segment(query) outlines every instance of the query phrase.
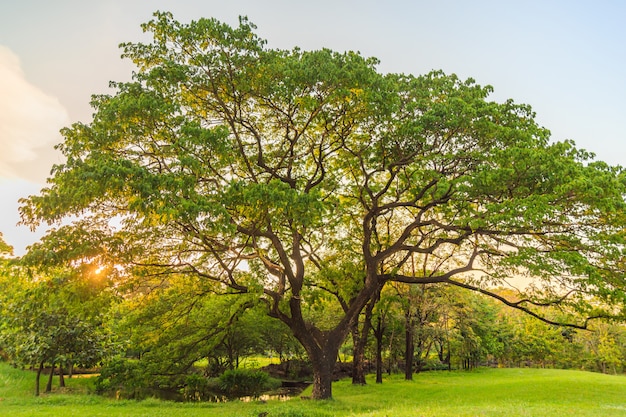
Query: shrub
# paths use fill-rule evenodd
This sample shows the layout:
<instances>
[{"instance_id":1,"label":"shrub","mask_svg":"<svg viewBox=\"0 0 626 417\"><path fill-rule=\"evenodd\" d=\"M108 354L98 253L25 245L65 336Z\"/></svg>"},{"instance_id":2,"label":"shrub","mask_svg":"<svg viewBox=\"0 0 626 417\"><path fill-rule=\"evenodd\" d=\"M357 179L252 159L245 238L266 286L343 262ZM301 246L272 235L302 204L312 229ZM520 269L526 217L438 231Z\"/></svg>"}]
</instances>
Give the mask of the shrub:
<instances>
[{"instance_id":1,"label":"shrub","mask_svg":"<svg viewBox=\"0 0 626 417\"><path fill-rule=\"evenodd\" d=\"M184 386L181 391L184 401L209 401L214 400L220 396L217 393L217 386L211 383L209 379L198 374L194 373L186 376L184 383Z\"/></svg>"},{"instance_id":2,"label":"shrub","mask_svg":"<svg viewBox=\"0 0 626 417\"><path fill-rule=\"evenodd\" d=\"M208 379L196 373L181 372L169 375L160 375L140 360L117 357L102 367L101 372L95 383L97 393L127 399L144 399L150 397L154 397L167 400L186 401L210 401L247 396L257 396L264 392L280 387L281 381L270 377L266 372L248 369L227 371L218 378Z\"/></svg>"},{"instance_id":3,"label":"shrub","mask_svg":"<svg viewBox=\"0 0 626 417\"><path fill-rule=\"evenodd\" d=\"M257 396L266 391L280 387L280 381L270 378L268 374L264 372L256 370L241 369L225 371L219 378L219 390L225 395L229 397L252 396Z\"/></svg>"},{"instance_id":4,"label":"shrub","mask_svg":"<svg viewBox=\"0 0 626 417\"><path fill-rule=\"evenodd\" d=\"M100 375L96 378L95 385L96 392L99 394L114 394L119 397L122 392L124 392L124 397L135 397L129 391L133 391L133 386L137 386L137 378L139 370L136 362L120 357L115 357L101 368Z\"/></svg>"},{"instance_id":5,"label":"shrub","mask_svg":"<svg viewBox=\"0 0 626 417\"><path fill-rule=\"evenodd\" d=\"M156 397L162 399L179 400L178 388L182 385L182 375L169 375L165 376L152 374L147 367L141 362L137 360L120 357L116 357L104 365L101 370L100 375L96 378L95 387L98 394L114 396L118 398L141 400L150 397Z\"/></svg>"}]
</instances>

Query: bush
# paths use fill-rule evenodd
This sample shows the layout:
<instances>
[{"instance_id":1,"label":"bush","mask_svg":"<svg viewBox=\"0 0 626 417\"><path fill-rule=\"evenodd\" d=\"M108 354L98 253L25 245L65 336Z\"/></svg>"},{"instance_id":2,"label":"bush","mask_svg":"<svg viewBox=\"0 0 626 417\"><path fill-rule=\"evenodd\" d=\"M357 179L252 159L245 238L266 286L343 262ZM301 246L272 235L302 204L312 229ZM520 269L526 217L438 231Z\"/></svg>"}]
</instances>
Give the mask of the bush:
<instances>
[{"instance_id":1,"label":"bush","mask_svg":"<svg viewBox=\"0 0 626 417\"><path fill-rule=\"evenodd\" d=\"M278 380L271 378L266 372L255 370L241 369L225 371L218 379L218 384L220 392L229 397L254 396L259 396L262 392L278 388L282 384Z\"/></svg>"},{"instance_id":2,"label":"bush","mask_svg":"<svg viewBox=\"0 0 626 417\"><path fill-rule=\"evenodd\" d=\"M219 378L208 379L196 373L182 373L165 376L152 373L147 366L140 361L124 358L118 356L102 367L100 375L95 379L96 393L127 399L135 399L139 400L152 397L168 400L185 401L208 401L246 396L257 396L264 392L278 388L282 383L278 380L270 377L267 373L256 370L233 370L224 372Z\"/></svg>"},{"instance_id":3,"label":"bush","mask_svg":"<svg viewBox=\"0 0 626 417\"><path fill-rule=\"evenodd\" d=\"M115 394L118 398L120 396L133 398L135 394L130 392L137 388L137 376L139 369L136 362L120 357L116 357L102 367L100 373L96 379L95 384L96 393L101 394ZM121 395L123 391L124 395Z\"/></svg>"},{"instance_id":4,"label":"bush","mask_svg":"<svg viewBox=\"0 0 626 417\"><path fill-rule=\"evenodd\" d=\"M210 380L198 374L194 373L195 374L189 374L185 379L184 386L181 391L185 401L210 401L219 398L218 389L218 384L212 384Z\"/></svg>"},{"instance_id":5,"label":"bush","mask_svg":"<svg viewBox=\"0 0 626 417\"><path fill-rule=\"evenodd\" d=\"M96 393L103 395L109 395L117 398L142 400L149 397L155 397L167 400L180 400L179 387L183 385L182 381L185 375L169 375L165 376L152 374L144 363L137 360L120 357L116 357L102 367L100 374L96 379L95 383Z\"/></svg>"}]
</instances>

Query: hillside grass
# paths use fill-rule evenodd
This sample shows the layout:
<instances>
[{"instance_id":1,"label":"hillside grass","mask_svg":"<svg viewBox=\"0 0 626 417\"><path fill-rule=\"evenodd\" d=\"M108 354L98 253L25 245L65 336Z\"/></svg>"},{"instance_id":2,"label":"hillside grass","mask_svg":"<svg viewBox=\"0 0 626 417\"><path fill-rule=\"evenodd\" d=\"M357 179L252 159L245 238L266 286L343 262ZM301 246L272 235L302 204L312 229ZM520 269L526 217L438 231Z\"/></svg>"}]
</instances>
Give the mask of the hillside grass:
<instances>
[{"instance_id":1,"label":"hillside grass","mask_svg":"<svg viewBox=\"0 0 626 417\"><path fill-rule=\"evenodd\" d=\"M15 369L4 363L0 363L0 415L21 416L108 416L180 416L255 417L266 411L268 417L320 417L343 416L383 417L502 416L566 416L570 417L585 416L609 417L626 415L626 377L605 375L580 371L529 369L482 369L474 371L432 372L415 375L414 381L404 381L401 375L388 376L382 385L377 385L369 378L367 386L352 386L348 379L333 384L334 400L314 401L295 398L283 402L277 401L243 403L238 401L220 404L171 403L153 399L142 401L112 400L92 394L92 380L84 378L73 378L66 381L68 386L64 391L54 388L53 393L34 397L34 373ZM311 394L305 390L304 396Z\"/></svg>"}]
</instances>

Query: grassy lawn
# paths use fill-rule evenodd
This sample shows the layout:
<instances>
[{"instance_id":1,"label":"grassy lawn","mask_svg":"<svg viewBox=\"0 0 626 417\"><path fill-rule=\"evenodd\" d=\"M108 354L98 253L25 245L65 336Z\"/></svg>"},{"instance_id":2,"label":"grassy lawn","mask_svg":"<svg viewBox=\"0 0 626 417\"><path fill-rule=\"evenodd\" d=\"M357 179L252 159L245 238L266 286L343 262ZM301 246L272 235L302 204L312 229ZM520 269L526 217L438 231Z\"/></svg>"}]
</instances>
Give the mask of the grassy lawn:
<instances>
[{"instance_id":1,"label":"grassy lawn","mask_svg":"<svg viewBox=\"0 0 626 417\"><path fill-rule=\"evenodd\" d=\"M52 394L33 397L34 374L14 369L0 362L0 415L16 416L174 416L255 417L264 412L270 417L301 417L361 416L376 417L507 416L626 416L626 377L605 375L578 371L523 369L485 369L469 372L433 372L416 375L413 382L404 381L401 375L388 377L382 385L375 385L371 379L367 386L352 386L348 380L338 382L333 385L334 400L318 402L296 398L283 402L276 401L244 403L208 404L169 403L152 399L140 402L111 400L90 394L91 386L89 379L70 379L64 393L57 388Z\"/></svg>"}]
</instances>

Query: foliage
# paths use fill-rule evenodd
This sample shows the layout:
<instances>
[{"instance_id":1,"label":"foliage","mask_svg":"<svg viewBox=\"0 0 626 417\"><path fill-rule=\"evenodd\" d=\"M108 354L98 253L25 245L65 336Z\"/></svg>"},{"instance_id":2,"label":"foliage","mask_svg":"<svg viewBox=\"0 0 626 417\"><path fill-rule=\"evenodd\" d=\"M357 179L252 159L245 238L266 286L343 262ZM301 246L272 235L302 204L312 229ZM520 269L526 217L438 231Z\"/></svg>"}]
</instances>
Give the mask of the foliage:
<instances>
[{"instance_id":1,"label":"foliage","mask_svg":"<svg viewBox=\"0 0 626 417\"><path fill-rule=\"evenodd\" d=\"M266 391L280 387L280 381L272 380L267 373L258 370L240 369L235 370L229 370L223 373L219 378L219 390L229 397L256 396Z\"/></svg>"},{"instance_id":2,"label":"foliage","mask_svg":"<svg viewBox=\"0 0 626 417\"><path fill-rule=\"evenodd\" d=\"M12 254L13 256L13 247L8 244L4 241L3 235L0 231L0 257L4 257L7 255L11 256Z\"/></svg>"},{"instance_id":3,"label":"foliage","mask_svg":"<svg viewBox=\"0 0 626 417\"><path fill-rule=\"evenodd\" d=\"M28 254L19 259L12 259L4 268L0 277L0 286L4 290L0 296L1 321L0 336L0 346L11 361L16 365L39 368L39 374L45 365L52 368L47 389L49 391L55 366L60 366L60 383L64 384L63 373L69 371L71 376L73 367L93 367L115 351L116 344L105 325L107 312L118 298L111 289L111 278L114 273L89 261L89 251L95 251L91 245L79 246L84 240L76 240L77 229L62 228L52 232L41 242L30 247ZM39 394L38 384L34 393Z\"/></svg>"},{"instance_id":4,"label":"foliage","mask_svg":"<svg viewBox=\"0 0 626 417\"><path fill-rule=\"evenodd\" d=\"M240 369L228 370L218 377L210 379L195 372L156 375L142 361L128 358L117 357L103 365L100 373L95 380L96 393L128 399L144 399L150 397L191 401L209 401L224 398L235 398L245 396L257 396L264 392L278 388L281 383L264 372L250 369Z\"/></svg>"},{"instance_id":5,"label":"foliage","mask_svg":"<svg viewBox=\"0 0 626 417\"><path fill-rule=\"evenodd\" d=\"M281 349L283 356L293 351L294 343L285 329L264 317L262 306L255 305L254 298L230 295L219 295L207 293L201 281L195 281L186 277L170 276L167 281L162 281L160 287L147 290L145 294L136 294L117 308L115 330L120 337L127 341L127 351L140 359L144 367L155 374L185 374L199 361L206 360L207 366L204 372L210 376L218 376L226 370L237 368L242 360L249 356L265 353L274 349Z\"/></svg>"},{"instance_id":6,"label":"foliage","mask_svg":"<svg viewBox=\"0 0 626 417\"><path fill-rule=\"evenodd\" d=\"M458 369L485 366L510 367L545 367L588 370L609 373L622 373L626 368L626 326L622 323L610 323L596 322L587 330L583 331L545 323L522 312L510 309L496 301L479 294L463 292L453 287L437 286L426 286L421 289L412 288L412 293L395 293L386 290L378 306L377 315L382 315L385 324L383 335L383 366L390 372L400 372L405 366L406 310L410 306L414 318L412 335L415 345L414 358L416 371L449 368ZM568 314L562 309L554 308L546 312L549 318L559 321L569 321ZM371 364L375 359L374 341L371 340L367 355ZM507 293L505 289L493 289L497 293ZM411 303L407 303L407 296L414 297Z\"/></svg>"},{"instance_id":7,"label":"foliage","mask_svg":"<svg viewBox=\"0 0 626 417\"><path fill-rule=\"evenodd\" d=\"M209 386L206 377L221 375L224 371L235 369L246 356L266 351L271 344L263 343L262 333L269 322L258 318L263 313L243 297L204 294L200 281L194 286L191 280L172 276L159 288L152 289L144 294L137 294L117 307L114 329L121 339L127 340L126 349L131 358L117 358L104 364L97 391L114 393L125 398L144 398L153 394L161 397L182 392L182 396L193 400L210 398L229 394L220 390L219 383ZM200 378L197 363L204 359L207 364Z\"/></svg>"},{"instance_id":8,"label":"foliage","mask_svg":"<svg viewBox=\"0 0 626 417\"><path fill-rule=\"evenodd\" d=\"M187 375L182 391L182 395L185 401L209 401L215 398L216 394L215 393L216 391L207 378L195 373Z\"/></svg>"},{"instance_id":9,"label":"foliage","mask_svg":"<svg viewBox=\"0 0 626 417\"><path fill-rule=\"evenodd\" d=\"M141 378L141 370L137 363L121 357L115 357L107 362L105 366L101 367L100 372L95 381L95 386L96 392L100 394L113 393L117 396L123 398L145 398L146 395L141 395L139 391L143 388L145 378Z\"/></svg>"}]
</instances>

